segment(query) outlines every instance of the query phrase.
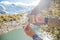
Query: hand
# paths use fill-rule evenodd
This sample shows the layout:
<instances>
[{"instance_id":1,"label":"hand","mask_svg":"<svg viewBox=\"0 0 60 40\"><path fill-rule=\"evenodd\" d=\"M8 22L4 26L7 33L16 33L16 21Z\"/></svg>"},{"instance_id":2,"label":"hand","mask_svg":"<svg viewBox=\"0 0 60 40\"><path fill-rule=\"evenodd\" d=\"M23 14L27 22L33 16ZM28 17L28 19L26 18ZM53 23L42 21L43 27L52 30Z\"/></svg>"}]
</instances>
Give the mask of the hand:
<instances>
[{"instance_id":1,"label":"hand","mask_svg":"<svg viewBox=\"0 0 60 40\"><path fill-rule=\"evenodd\" d=\"M45 17L43 16L36 15L35 17L33 14L30 18L30 22L33 23L37 23L35 22L40 23L45 23Z\"/></svg>"},{"instance_id":2,"label":"hand","mask_svg":"<svg viewBox=\"0 0 60 40\"><path fill-rule=\"evenodd\" d=\"M45 23L45 18L46 17L37 15L36 18L36 22L41 23Z\"/></svg>"},{"instance_id":3,"label":"hand","mask_svg":"<svg viewBox=\"0 0 60 40\"><path fill-rule=\"evenodd\" d=\"M28 36L33 37L33 36L35 33L31 28L29 25L30 24L27 24L24 29L25 32Z\"/></svg>"}]
</instances>

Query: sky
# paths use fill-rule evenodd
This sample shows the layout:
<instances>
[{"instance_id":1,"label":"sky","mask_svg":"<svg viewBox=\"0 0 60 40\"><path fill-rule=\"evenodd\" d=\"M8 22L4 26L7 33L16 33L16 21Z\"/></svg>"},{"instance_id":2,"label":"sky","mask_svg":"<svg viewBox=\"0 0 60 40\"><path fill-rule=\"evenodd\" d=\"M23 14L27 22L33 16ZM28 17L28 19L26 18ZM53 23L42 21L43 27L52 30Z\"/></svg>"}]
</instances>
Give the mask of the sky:
<instances>
[{"instance_id":1,"label":"sky","mask_svg":"<svg viewBox=\"0 0 60 40\"><path fill-rule=\"evenodd\" d=\"M16 2L26 2L28 3L34 0L0 0L1 1L5 1Z\"/></svg>"},{"instance_id":2,"label":"sky","mask_svg":"<svg viewBox=\"0 0 60 40\"><path fill-rule=\"evenodd\" d=\"M0 0L0 2L3 1L15 2L21 2L30 3L34 1L39 1L37 0Z\"/></svg>"},{"instance_id":3,"label":"sky","mask_svg":"<svg viewBox=\"0 0 60 40\"><path fill-rule=\"evenodd\" d=\"M18 4L30 6L33 5L34 6L38 5L38 4L40 0L0 0L0 2L7 3L5 4L13 3L17 4L18 6Z\"/></svg>"}]
</instances>

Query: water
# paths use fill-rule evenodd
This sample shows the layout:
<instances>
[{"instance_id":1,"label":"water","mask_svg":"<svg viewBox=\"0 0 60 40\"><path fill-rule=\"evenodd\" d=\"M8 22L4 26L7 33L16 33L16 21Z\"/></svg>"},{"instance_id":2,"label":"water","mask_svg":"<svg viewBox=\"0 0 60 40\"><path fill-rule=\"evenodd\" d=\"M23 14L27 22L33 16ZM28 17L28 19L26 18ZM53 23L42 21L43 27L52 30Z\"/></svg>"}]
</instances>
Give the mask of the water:
<instances>
[{"instance_id":1,"label":"water","mask_svg":"<svg viewBox=\"0 0 60 40\"><path fill-rule=\"evenodd\" d=\"M6 34L0 35L0 40L32 40L32 38L31 38L25 34L24 30L22 29L18 29L20 30L15 30L10 32Z\"/></svg>"}]
</instances>

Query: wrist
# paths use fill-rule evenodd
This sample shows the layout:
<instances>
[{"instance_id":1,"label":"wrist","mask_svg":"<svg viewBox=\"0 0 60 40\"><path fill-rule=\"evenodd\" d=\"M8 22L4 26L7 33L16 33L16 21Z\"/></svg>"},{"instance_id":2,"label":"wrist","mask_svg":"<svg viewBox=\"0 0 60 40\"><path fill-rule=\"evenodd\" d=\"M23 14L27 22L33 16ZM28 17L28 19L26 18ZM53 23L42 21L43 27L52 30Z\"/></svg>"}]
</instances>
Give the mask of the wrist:
<instances>
[{"instance_id":1,"label":"wrist","mask_svg":"<svg viewBox=\"0 0 60 40\"><path fill-rule=\"evenodd\" d=\"M31 37L34 39L38 38L38 36L39 35L35 34Z\"/></svg>"},{"instance_id":2,"label":"wrist","mask_svg":"<svg viewBox=\"0 0 60 40\"><path fill-rule=\"evenodd\" d=\"M45 24L49 24L48 23L49 18L47 17L45 17Z\"/></svg>"},{"instance_id":3,"label":"wrist","mask_svg":"<svg viewBox=\"0 0 60 40\"><path fill-rule=\"evenodd\" d=\"M30 33L29 36L32 37L36 34L34 33Z\"/></svg>"},{"instance_id":4,"label":"wrist","mask_svg":"<svg viewBox=\"0 0 60 40\"><path fill-rule=\"evenodd\" d=\"M34 40L42 40L42 38L41 38L36 34L32 37L33 39Z\"/></svg>"}]
</instances>

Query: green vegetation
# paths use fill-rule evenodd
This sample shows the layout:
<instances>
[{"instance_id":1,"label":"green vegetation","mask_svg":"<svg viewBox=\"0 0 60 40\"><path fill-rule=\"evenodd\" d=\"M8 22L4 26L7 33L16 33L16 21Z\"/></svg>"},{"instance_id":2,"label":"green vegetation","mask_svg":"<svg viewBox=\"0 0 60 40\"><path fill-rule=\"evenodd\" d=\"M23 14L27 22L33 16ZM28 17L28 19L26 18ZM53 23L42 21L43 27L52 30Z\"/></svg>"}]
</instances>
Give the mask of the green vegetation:
<instances>
[{"instance_id":1,"label":"green vegetation","mask_svg":"<svg viewBox=\"0 0 60 40\"><path fill-rule=\"evenodd\" d=\"M4 22L5 20L5 22L10 21L18 21L16 20L20 19L20 17L21 17L25 14L20 14L14 15L16 14L13 15L3 14L1 15L0 16L0 23Z\"/></svg>"},{"instance_id":2,"label":"green vegetation","mask_svg":"<svg viewBox=\"0 0 60 40\"><path fill-rule=\"evenodd\" d=\"M53 1L55 2L51 1L52 3L50 7L42 10L42 15L52 17L60 17L60 0L55 0Z\"/></svg>"}]
</instances>

